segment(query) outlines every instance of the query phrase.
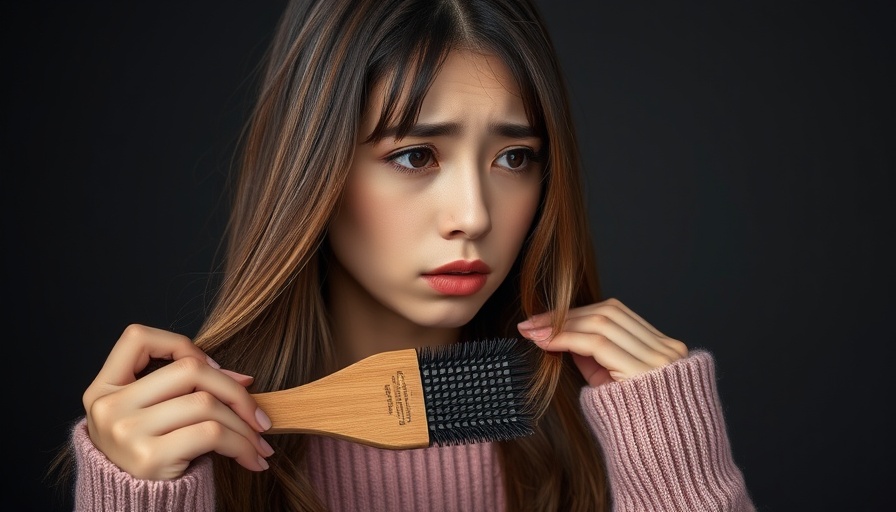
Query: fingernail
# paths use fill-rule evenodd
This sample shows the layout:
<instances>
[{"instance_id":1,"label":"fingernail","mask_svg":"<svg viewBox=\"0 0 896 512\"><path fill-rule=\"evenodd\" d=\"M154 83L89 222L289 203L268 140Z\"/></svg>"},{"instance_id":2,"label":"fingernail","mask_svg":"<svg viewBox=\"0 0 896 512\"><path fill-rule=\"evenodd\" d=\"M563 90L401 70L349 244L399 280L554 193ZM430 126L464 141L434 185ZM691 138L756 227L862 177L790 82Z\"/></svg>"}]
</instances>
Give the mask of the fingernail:
<instances>
[{"instance_id":1,"label":"fingernail","mask_svg":"<svg viewBox=\"0 0 896 512\"><path fill-rule=\"evenodd\" d=\"M263 456L266 457L273 455L274 451L274 450L270 444L262 437L261 439L260 437L260 443L262 447L264 450Z\"/></svg>"},{"instance_id":2,"label":"fingernail","mask_svg":"<svg viewBox=\"0 0 896 512\"><path fill-rule=\"evenodd\" d=\"M552 317L551 316L550 312L546 312L533 315L528 318L524 321L519 323L518 326L520 329L527 330L542 327L550 323Z\"/></svg>"},{"instance_id":3,"label":"fingernail","mask_svg":"<svg viewBox=\"0 0 896 512\"><path fill-rule=\"evenodd\" d=\"M229 370L225 369L220 369L219 371L230 377L235 380L248 379L254 379L254 377Z\"/></svg>"},{"instance_id":4,"label":"fingernail","mask_svg":"<svg viewBox=\"0 0 896 512\"><path fill-rule=\"evenodd\" d=\"M216 369L220 369L221 368L220 364L219 364L209 356L206 356L207 362L210 366Z\"/></svg>"},{"instance_id":5,"label":"fingernail","mask_svg":"<svg viewBox=\"0 0 896 512\"><path fill-rule=\"evenodd\" d=\"M258 463L262 470L266 470L269 469L269 465L267 461L262 457L258 455Z\"/></svg>"},{"instance_id":6,"label":"fingernail","mask_svg":"<svg viewBox=\"0 0 896 512\"><path fill-rule=\"evenodd\" d=\"M530 339L537 342L541 342L546 340L551 335L552 329L551 327L543 327L536 329L530 330L526 332L526 336Z\"/></svg>"},{"instance_id":7,"label":"fingernail","mask_svg":"<svg viewBox=\"0 0 896 512\"><path fill-rule=\"evenodd\" d=\"M272 422L269 418L264 412L261 408L257 408L255 413L255 417L257 421L262 428L262 432L267 430L271 428Z\"/></svg>"}]
</instances>

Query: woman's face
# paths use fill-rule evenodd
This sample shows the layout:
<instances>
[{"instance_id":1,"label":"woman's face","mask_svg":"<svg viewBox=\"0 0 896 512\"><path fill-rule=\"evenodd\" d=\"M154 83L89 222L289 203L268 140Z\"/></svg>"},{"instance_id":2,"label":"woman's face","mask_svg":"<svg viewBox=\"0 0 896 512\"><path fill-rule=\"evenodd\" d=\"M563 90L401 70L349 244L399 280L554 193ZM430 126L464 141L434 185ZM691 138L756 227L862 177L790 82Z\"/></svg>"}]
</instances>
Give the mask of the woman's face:
<instances>
[{"instance_id":1,"label":"woman's face","mask_svg":"<svg viewBox=\"0 0 896 512\"><path fill-rule=\"evenodd\" d=\"M427 327L453 328L466 324L507 276L533 220L540 198L542 165L537 159L542 143L528 122L520 93L507 67L496 57L459 50L449 55L425 98L415 127L400 141L390 134L378 142L363 143L378 121L383 101L382 87L375 88L362 124L341 206L329 226L329 240L337 262L329 277L331 297L385 309L383 317Z\"/></svg>"}]
</instances>

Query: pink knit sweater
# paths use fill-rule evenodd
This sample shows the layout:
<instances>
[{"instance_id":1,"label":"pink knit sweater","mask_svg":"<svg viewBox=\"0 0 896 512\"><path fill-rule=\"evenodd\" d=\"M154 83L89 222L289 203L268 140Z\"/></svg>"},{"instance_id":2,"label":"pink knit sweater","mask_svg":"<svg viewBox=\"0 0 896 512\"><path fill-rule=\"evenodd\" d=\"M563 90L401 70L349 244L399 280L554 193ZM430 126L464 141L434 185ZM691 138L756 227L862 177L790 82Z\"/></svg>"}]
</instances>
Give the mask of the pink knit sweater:
<instances>
[{"instance_id":1,"label":"pink knit sweater","mask_svg":"<svg viewBox=\"0 0 896 512\"><path fill-rule=\"evenodd\" d=\"M606 456L614 511L754 511L742 474L733 461L715 383L714 362L709 352L693 350L689 357L626 382L583 388L580 397L582 409ZM399 451L384 450L325 437L312 437L307 459L312 483L332 511L499 511L505 508L501 474L494 447L489 443ZM184 475L174 481L148 481L135 479L110 462L90 441L83 418L74 428L72 437L77 459L76 511L214 511L214 491L210 457L197 458Z\"/></svg>"}]
</instances>

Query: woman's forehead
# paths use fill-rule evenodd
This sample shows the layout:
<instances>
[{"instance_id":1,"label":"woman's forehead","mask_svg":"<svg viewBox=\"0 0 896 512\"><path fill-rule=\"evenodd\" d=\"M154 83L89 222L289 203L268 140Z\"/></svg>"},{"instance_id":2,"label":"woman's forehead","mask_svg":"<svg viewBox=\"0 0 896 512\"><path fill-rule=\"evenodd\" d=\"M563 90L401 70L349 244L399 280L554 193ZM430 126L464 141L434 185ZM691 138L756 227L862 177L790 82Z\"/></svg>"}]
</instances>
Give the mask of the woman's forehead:
<instances>
[{"instance_id":1,"label":"woman's forehead","mask_svg":"<svg viewBox=\"0 0 896 512\"><path fill-rule=\"evenodd\" d=\"M501 58L493 54L469 50L453 50L448 53L422 98L411 97L411 91L415 90L415 76L402 77L401 87L393 91L394 80L399 79L393 74L378 81L371 89L361 124L362 134L371 134L384 117L388 117L378 137L396 132L395 127L415 102L420 107L418 121L422 123L447 123L462 124L465 118L485 113L492 117L492 121L523 125L528 124L526 110L518 83L508 67Z\"/></svg>"}]
</instances>

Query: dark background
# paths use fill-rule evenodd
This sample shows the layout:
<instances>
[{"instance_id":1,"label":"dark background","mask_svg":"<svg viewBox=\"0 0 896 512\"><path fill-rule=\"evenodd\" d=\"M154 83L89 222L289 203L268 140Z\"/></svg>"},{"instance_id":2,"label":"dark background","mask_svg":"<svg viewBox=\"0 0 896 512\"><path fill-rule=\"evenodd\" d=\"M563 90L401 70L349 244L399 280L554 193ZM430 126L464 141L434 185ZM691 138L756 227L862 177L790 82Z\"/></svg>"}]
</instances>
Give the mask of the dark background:
<instances>
[{"instance_id":1,"label":"dark background","mask_svg":"<svg viewBox=\"0 0 896 512\"><path fill-rule=\"evenodd\" d=\"M666 333L715 353L721 394L734 453L760 511L879 510L892 501L891 379L894 357L894 183L896 22L891 2L806 1L694 2L602 1L586 3L541 1L569 80L588 176L587 194L605 293L621 299ZM158 2L21 3L3 8L3 186L6 385L8 397L2 451L7 469L2 501L8 510L71 510L67 489L56 490L42 479L48 462L67 437L70 423L83 413L80 398L123 328L133 321L193 334L201 318L204 293L226 207L222 194L234 142L251 100L252 74L282 7L284 2L212 2L163 5Z\"/></svg>"}]
</instances>

